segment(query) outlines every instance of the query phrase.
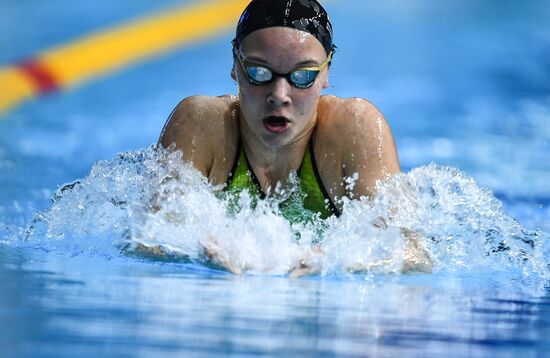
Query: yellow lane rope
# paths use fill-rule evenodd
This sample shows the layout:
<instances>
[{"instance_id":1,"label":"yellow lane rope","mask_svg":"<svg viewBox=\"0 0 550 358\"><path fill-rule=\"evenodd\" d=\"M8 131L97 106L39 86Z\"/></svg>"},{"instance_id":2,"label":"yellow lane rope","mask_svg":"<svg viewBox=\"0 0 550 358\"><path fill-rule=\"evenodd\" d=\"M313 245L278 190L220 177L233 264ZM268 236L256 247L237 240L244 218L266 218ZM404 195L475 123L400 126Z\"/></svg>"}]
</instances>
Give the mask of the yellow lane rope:
<instances>
[{"instance_id":1,"label":"yellow lane rope","mask_svg":"<svg viewBox=\"0 0 550 358\"><path fill-rule=\"evenodd\" d=\"M74 86L84 81L104 75L135 62L162 53L191 42L214 35L235 25L239 16L249 0L212 0L178 8L116 28L90 35L72 43L44 52L33 59L0 69L0 116L27 99L40 94Z\"/></svg>"}]
</instances>

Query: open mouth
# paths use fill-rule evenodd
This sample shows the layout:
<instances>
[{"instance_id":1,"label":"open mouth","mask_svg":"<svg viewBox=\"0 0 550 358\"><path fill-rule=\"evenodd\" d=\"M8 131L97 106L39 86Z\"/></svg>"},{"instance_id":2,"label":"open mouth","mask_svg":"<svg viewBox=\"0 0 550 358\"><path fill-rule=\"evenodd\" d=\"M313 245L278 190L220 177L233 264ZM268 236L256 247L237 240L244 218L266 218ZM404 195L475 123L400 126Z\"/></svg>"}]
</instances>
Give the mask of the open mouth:
<instances>
[{"instance_id":1,"label":"open mouth","mask_svg":"<svg viewBox=\"0 0 550 358\"><path fill-rule=\"evenodd\" d=\"M264 125L268 131L275 133L281 133L287 131L290 126L290 120L284 117L278 116L270 116L265 118L264 117L263 123L264 121Z\"/></svg>"}]
</instances>

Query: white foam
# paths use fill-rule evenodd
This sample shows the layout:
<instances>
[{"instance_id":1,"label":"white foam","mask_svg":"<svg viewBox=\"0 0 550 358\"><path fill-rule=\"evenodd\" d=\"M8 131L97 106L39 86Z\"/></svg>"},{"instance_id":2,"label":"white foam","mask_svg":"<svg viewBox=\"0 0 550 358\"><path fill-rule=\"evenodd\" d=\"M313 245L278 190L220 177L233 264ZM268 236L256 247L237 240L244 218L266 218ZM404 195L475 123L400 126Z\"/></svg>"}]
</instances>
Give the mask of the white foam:
<instances>
[{"instance_id":1,"label":"white foam","mask_svg":"<svg viewBox=\"0 0 550 358\"><path fill-rule=\"evenodd\" d=\"M525 276L550 277L542 245L545 234L526 231L514 220L503 213L501 203L487 190L478 187L474 181L456 169L431 165L414 169L410 173L398 175L379 185L377 196L371 200L345 200L343 214L324 221L290 223L281 216L277 205L280 199L272 198L257 201L245 193L238 199L222 199L204 177L188 163L183 163L179 152L169 152L150 147L139 151L123 153L114 160L96 163L88 176L72 186L58 190L51 208L39 216L35 230L29 239L40 237L90 241L105 236L121 250L133 249L143 254L144 248L150 248L149 257L163 256L180 257L196 262L221 265L236 273L246 272L278 275L290 273L320 273L326 275L338 275L353 272L402 273L410 243L410 232L417 236L418 243L433 261L435 271L486 270L520 270Z\"/></svg>"}]
</instances>

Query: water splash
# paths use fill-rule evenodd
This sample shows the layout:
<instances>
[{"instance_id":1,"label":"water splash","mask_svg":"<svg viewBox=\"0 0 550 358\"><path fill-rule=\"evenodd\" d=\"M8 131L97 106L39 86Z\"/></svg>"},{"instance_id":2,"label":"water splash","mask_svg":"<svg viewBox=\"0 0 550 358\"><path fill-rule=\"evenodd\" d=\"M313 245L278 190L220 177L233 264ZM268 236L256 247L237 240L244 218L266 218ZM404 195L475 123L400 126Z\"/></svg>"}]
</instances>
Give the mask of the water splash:
<instances>
[{"instance_id":1,"label":"water splash","mask_svg":"<svg viewBox=\"0 0 550 358\"><path fill-rule=\"evenodd\" d=\"M321 273L328 276L352 272L398 273L403 271L411 245L417 245L434 263L433 271L450 272L485 270L514 270L525 276L547 280L550 276L543 246L546 234L526 230L513 219L503 213L501 203L487 190L478 187L474 180L456 169L429 165L393 177L377 187L379 194L371 200L343 200L344 210L340 218L332 217L324 221L317 219L294 223L284 219L279 209L280 197L275 196L259 201L245 193L235 200L219 196L220 188L211 186L202 175L188 163L183 162L181 153L151 147L139 151L123 153L114 159L97 163L86 178L61 187L54 196L52 207L35 218L27 239L54 242L73 240L82 245L96 244L102 237L106 242L97 250L104 250L105 245L120 253L145 256L151 259L173 259L219 265L235 273L245 272L275 274Z\"/></svg>"}]
</instances>

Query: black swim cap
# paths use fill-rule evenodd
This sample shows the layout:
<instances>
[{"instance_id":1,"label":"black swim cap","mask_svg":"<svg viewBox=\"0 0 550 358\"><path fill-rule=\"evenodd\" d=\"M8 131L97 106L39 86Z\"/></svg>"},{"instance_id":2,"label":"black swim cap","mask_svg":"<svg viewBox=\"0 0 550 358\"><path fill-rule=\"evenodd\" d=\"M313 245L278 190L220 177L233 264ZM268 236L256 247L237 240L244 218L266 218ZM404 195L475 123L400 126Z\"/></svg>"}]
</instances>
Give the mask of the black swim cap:
<instances>
[{"instance_id":1,"label":"black swim cap","mask_svg":"<svg viewBox=\"0 0 550 358\"><path fill-rule=\"evenodd\" d=\"M239 46L242 40L251 33L257 30L270 27L288 27L307 32L319 40L328 55L335 47L332 42L333 32L327 13L317 0L252 0L242 14L236 29L236 36L233 42L234 46Z\"/></svg>"}]
</instances>

